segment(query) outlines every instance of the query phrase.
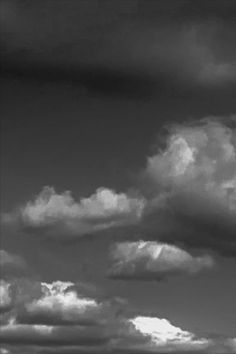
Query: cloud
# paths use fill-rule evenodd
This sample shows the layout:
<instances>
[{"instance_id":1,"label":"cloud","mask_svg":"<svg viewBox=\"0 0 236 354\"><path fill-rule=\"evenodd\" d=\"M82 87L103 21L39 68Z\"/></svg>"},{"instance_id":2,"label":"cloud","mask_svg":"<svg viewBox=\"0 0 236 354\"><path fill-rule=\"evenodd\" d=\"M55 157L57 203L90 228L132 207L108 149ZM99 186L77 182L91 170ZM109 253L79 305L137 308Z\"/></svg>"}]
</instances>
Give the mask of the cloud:
<instances>
[{"instance_id":1,"label":"cloud","mask_svg":"<svg viewBox=\"0 0 236 354\"><path fill-rule=\"evenodd\" d=\"M222 253L236 255L236 241L235 236L236 220L236 117L218 118L213 117L204 119L196 123L183 125L175 125L170 128L165 148L148 158L145 173L146 182L152 190L148 206L145 212L144 225L152 234L157 233L159 238L175 242L181 241L188 245L211 248Z\"/></svg>"},{"instance_id":2,"label":"cloud","mask_svg":"<svg viewBox=\"0 0 236 354\"><path fill-rule=\"evenodd\" d=\"M11 353L8 349L4 348L0 348L0 354L10 354Z\"/></svg>"},{"instance_id":3,"label":"cloud","mask_svg":"<svg viewBox=\"0 0 236 354\"><path fill-rule=\"evenodd\" d=\"M59 326L37 325L30 325L24 324L10 323L1 327L0 338L2 343L8 344L27 345L53 346L60 345L81 345L92 346L96 345L98 346L106 343L110 339L98 328L75 326Z\"/></svg>"},{"instance_id":4,"label":"cloud","mask_svg":"<svg viewBox=\"0 0 236 354\"><path fill-rule=\"evenodd\" d=\"M0 297L5 300L7 306L12 300L14 305L12 310L2 323L0 330L0 339L2 344L15 346L38 346L39 348L48 347L65 346L70 348L75 346L78 350L84 347L93 347L98 348L103 346L110 341L111 335L109 328L106 328L106 323L114 318L117 310L122 304L115 299L102 301L76 294L80 286L70 282L57 281L50 283L31 281L31 285L17 279L11 283L2 282L4 295ZM14 297L8 297L7 291L10 286L14 289L13 293ZM85 286L83 286L83 291L86 291Z\"/></svg>"},{"instance_id":5,"label":"cloud","mask_svg":"<svg viewBox=\"0 0 236 354\"><path fill-rule=\"evenodd\" d=\"M199 336L194 333L180 328L165 318L144 315L139 311L129 311L124 305L124 301L118 301L114 299L104 299L100 301L90 298L74 295L75 283L57 281L50 283L41 283L40 287L42 294L38 295L38 289L32 283L31 294L18 279L15 288L16 296L13 302L14 308L0 329L0 338L2 345L11 353L17 353L26 352L38 354L43 353L123 353L158 353L171 352L176 353L187 352L212 353L219 352L219 348L232 352L233 338L223 338L219 342L208 336ZM22 306L28 309L27 315L29 322L25 321L26 317L18 316L22 311ZM106 308L105 314L100 310L96 315L94 309L102 305ZM94 320L88 324L83 316ZM50 316L44 318L46 310ZM28 295L23 295L24 290Z\"/></svg>"},{"instance_id":6,"label":"cloud","mask_svg":"<svg viewBox=\"0 0 236 354\"><path fill-rule=\"evenodd\" d=\"M0 281L0 312L10 311L12 305L11 288L11 284L2 279Z\"/></svg>"},{"instance_id":7,"label":"cloud","mask_svg":"<svg viewBox=\"0 0 236 354\"><path fill-rule=\"evenodd\" d=\"M234 47L235 29L234 21L230 21L235 12L235 5L231 2L224 6L219 2L214 5L214 11L208 1L202 5L197 5L192 1L180 1L171 7L165 5L161 2L132 2L127 6L120 4L103 4L95 13L89 4L66 4L62 9L57 6L52 6L45 15L40 4L27 4L24 12L17 1L1 1L1 9L4 14L0 24L4 32L5 54L5 70L31 75L42 76L46 79L51 78L76 80L86 86L101 93L106 86L106 94L123 92L127 94L127 84L133 93L137 87L144 89L151 82L157 84L162 81L162 89L167 86L173 88L176 82L182 93L184 86L201 86L211 87L229 85L236 82L236 55ZM54 29L50 26L52 19L56 25ZM64 50L66 45L66 55Z\"/></svg>"},{"instance_id":8,"label":"cloud","mask_svg":"<svg viewBox=\"0 0 236 354\"><path fill-rule=\"evenodd\" d=\"M212 257L208 255L197 256L195 257L183 250L175 246L156 242L146 241L140 241L138 242L125 242L116 244L111 254L113 262L112 268L110 272L110 277L117 279L130 279L153 280L162 280L170 276L182 274L194 274L205 269L211 269L214 265L214 261Z\"/></svg>"},{"instance_id":9,"label":"cloud","mask_svg":"<svg viewBox=\"0 0 236 354\"><path fill-rule=\"evenodd\" d=\"M232 352L232 353L236 353L236 336L235 338L231 338L226 340L225 342L226 346L230 348Z\"/></svg>"},{"instance_id":10,"label":"cloud","mask_svg":"<svg viewBox=\"0 0 236 354\"><path fill-rule=\"evenodd\" d=\"M23 225L32 229L37 229L47 231L53 234L53 229L57 234L67 232L68 234L81 235L91 233L113 227L135 223L140 218L144 205L144 200L134 197L130 197L123 193L118 194L111 190L106 188L98 188L95 194L88 198L82 198L78 203L74 201L69 191L58 195L52 187L44 187L40 194L34 200L29 202L22 208L20 212Z\"/></svg>"},{"instance_id":11,"label":"cloud","mask_svg":"<svg viewBox=\"0 0 236 354\"><path fill-rule=\"evenodd\" d=\"M171 324L168 320L155 317L138 316L127 321L134 327L130 329L133 333L133 334L143 339L143 343L141 343L134 345L134 348L139 349L145 349L151 352L170 352L199 350L204 350L208 348L211 344L211 340L204 338L198 338L192 333L184 330Z\"/></svg>"},{"instance_id":12,"label":"cloud","mask_svg":"<svg viewBox=\"0 0 236 354\"><path fill-rule=\"evenodd\" d=\"M115 192L106 188L98 188L94 194L88 198L83 198L76 202L69 191L59 194L51 187L44 187L40 194L20 208L15 219L20 226L29 233L54 237L55 238L84 235L109 230L117 228L119 236L125 234L130 240L134 239L134 235L141 234L145 240L154 240L183 247L206 248L228 256L236 256L236 241L235 237L236 221L236 119L234 115L229 117L210 117L184 124L174 124L168 128L164 143L153 155L148 157L146 167L143 173L143 184L135 195Z\"/></svg>"},{"instance_id":13,"label":"cloud","mask_svg":"<svg viewBox=\"0 0 236 354\"><path fill-rule=\"evenodd\" d=\"M24 324L18 323L12 318L8 324L1 326L0 338L2 343L6 345L31 346L39 346L39 348L50 347L53 349L60 345L65 347L64 351L77 349L78 353L83 352L83 349L92 347L95 351L103 348L104 352L108 351L112 353L121 350L135 351L142 350L145 352L166 352L170 351L177 352L180 350L199 350L207 348L212 341L202 338L195 338L194 334L183 330L171 324L168 320L154 317L135 316L137 317L119 319L116 323L112 322L107 324L107 326L102 325L96 326L65 326L33 324Z\"/></svg>"},{"instance_id":14,"label":"cloud","mask_svg":"<svg viewBox=\"0 0 236 354\"><path fill-rule=\"evenodd\" d=\"M78 295L76 285L71 282L56 281L52 283L41 283L41 296L25 304L23 313L19 314L18 318L19 322L28 323L63 325L75 324L88 325L93 325L103 320L108 307L107 303L100 302L93 298L82 296L84 295Z\"/></svg>"},{"instance_id":15,"label":"cloud","mask_svg":"<svg viewBox=\"0 0 236 354\"><path fill-rule=\"evenodd\" d=\"M105 325L108 321L113 321L119 314L123 312L127 305L126 300L116 297L110 299L105 297L94 290L91 293L91 286L80 282L76 283L71 282L57 281L51 283L32 281L29 282L18 281L13 284L14 290L14 303L16 304L14 313L17 323L33 325L36 324L51 326L82 326L87 327Z\"/></svg>"}]
</instances>

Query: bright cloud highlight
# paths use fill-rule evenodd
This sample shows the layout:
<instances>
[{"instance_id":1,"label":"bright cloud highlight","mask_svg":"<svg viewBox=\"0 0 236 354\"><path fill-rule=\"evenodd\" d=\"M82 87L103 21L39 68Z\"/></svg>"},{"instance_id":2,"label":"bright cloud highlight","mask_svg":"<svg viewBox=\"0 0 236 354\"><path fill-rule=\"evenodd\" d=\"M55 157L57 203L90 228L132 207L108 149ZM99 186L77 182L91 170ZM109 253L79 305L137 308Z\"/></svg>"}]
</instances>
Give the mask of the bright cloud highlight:
<instances>
[{"instance_id":1,"label":"bright cloud highlight","mask_svg":"<svg viewBox=\"0 0 236 354\"><path fill-rule=\"evenodd\" d=\"M196 338L194 334L190 332L184 330L171 324L168 320L155 317L138 316L128 321L135 327L135 329L142 337L149 339L144 345L145 348L149 348L151 351L155 350L158 352L167 352L175 350L200 350L205 349L210 346L211 342L210 340L203 338Z\"/></svg>"},{"instance_id":2,"label":"bright cloud highlight","mask_svg":"<svg viewBox=\"0 0 236 354\"><path fill-rule=\"evenodd\" d=\"M0 281L0 312L4 312L10 309L12 304L11 289L11 284L2 279Z\"/></svg>"}]
</instances>

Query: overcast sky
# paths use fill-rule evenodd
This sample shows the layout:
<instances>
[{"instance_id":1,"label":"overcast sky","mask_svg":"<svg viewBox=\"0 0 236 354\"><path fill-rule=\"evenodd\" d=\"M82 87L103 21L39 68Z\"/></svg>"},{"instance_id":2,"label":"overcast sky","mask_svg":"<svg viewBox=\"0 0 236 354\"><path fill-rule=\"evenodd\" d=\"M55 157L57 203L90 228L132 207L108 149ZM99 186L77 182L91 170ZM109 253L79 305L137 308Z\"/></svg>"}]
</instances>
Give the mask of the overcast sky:
<instances>
[{"instance_id":1,"label":"overcast sky","mask_svg":"<svg viewBox=\"0 0 236 354\"><path fill-rule=\"evenodd\" d=\"M2 354L91 353L236 353L236 101L236 5L233 0L209 1L144 1L46 0L1 0L1 118L1 262L0 303Z\"/></svg>"}]
</instances>

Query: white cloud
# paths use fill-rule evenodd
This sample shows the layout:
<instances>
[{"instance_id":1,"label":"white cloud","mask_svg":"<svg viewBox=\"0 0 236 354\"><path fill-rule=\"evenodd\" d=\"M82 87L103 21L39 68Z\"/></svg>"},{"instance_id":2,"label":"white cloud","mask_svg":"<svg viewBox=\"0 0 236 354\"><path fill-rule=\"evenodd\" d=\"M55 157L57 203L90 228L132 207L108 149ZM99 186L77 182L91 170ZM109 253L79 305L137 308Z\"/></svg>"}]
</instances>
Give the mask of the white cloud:
<instances>
[{"instance_id":1,"label":"white cloud","mask_svg":"<svg viewBox=\"0 0 236 354\"><path fill-rule=\"evenodd\" d=\"M161 185L186 188L194 183L195 188L201 189L206 192L214 194L219 200L223 198L222 202L226 203L230 210L236 211L236 129L228 127L222 122L213 118L204 120L195 126L174 126L171 132L168 140L166 149L149 158L146 172L152 179Z\"/></svg>"},{"instance_id":2,"label":"white cloud","mask_svg":"<svg viewBox=\"0 0 236 354\"><path fill-rule=\"evenodd\" d=\"M169 276L183 273L188 274L193 274L205 269L211 269L214 265L214 261L212 257L208 255L194 256L191 255L187 252L175 246L152 241L140 241L138 242L125 242L116 244L112 252L113 266L110 275L115 278L140 279L152 279L162 279Z\"/></svg>"},{"instance_id":3,"label":"white cloud","mask_svg":"<svg viewBox=\"0 0 236 354\"><path fill-rule=\"evenodd\" d=\"M161 319L154 317L139 316L129 321L134 325L134 328L144 336L150 337L150 344L157 347L161 346L165 346L169 344L171 346L183 346L181 347L187 346L188 348L196 346L196 348L204 346L208 346L209 342L205 339L195 339L193 334L191 332L185 331L180 328L173 325L166 319Z\"/></svg>"},{"instance_id":4,"label":"white cloud","mask_svg":"<svg viewBox=\"0 0 236 354\"><path fill-rule=\"evenodd\" d=\"M60 227L64 228L69 232L78 235L112 227L136 222L141 216L144 205L144 200L140 198L130 197L123 193L118 194L109 189L103 188L97 189L96 193L88 198L82 198L78 203L74 201L69 191L58 195L52 187L44 187L41 192L34 201L30 201L21 210L21 215L24 223L32 228L49 227L59 225L58 232L60 232Z\"/></svg>"},{"instance_id":5,"label":"white cloud","mask_svg":"<svg viewBox=\"0 0 236 354\"><path fill-rule=\"evenodd\" d=\"M220 118L213 117L198 121L196 124L176 125L171 128L165 149L148 158L145 175L151 182L153 189L153 194L147 213L153 213L153 218L161 213L166 211L169 215L165 221L165 225L160 226L159 230L168 227L168 219L174 218L182 224L186 224L189 229L193 223L195 225L193 229L198 230L198 241L202 240L199 234L205 234L205 240L200 241L207 246L214 246L220 250L221 246L226 249L227 245L224 240L228 239L228 248L230 252L234 249L231 242L235 243L236 210L236 117ZM225 235L222 239L221 233ZM211 233L210 237L206 235Z\"/></svg>"},{"instance_id":6,"label":"white cloud","mask_svg":"<svg viewBox=\"0 0 236 354\"><path fill-rule=\"evenodd\" d=\"M21 322L21 318L16 315L21 310L22 304L14 300L14 309L9 313L8 320L0 327L0 342L12 350L16 347L23 350L24 346L36 353L62 352L75 353L95 352L102 353L120 353L124 352L135 353L158 353L171 352L176 353L185 352L214 353L227 352L234 353L235 339L225 338L215 339L200 337L193 333L177 326L164 318L143 315L139 313L131 316L129 312L121 311L117 312L117 303L109 300L109 307L105 305L107 300L99 303L93 299L73 295L75 285L71 282L56 281L51 283L41 283L42 296L38 298L35 292L33 301L24 300L25 305L34 304L40 310L47 311L56 321L43 322L42 313L31 322ZM94 311L100 304L105 307L108 313L116 312L116 316L107 316L104 322L104 312L98 312L99 321L93 321L90 325L74 320L92 309L88 316L95 316ZM15 291L21 296L24 289L16 287Z\"/></svg>"},{"instance_id":7,"label":"white cloud","mask_svg":"<svg viewBox=\"0 0 236 354\"><path fill-rule=\"evenodd\" d=\"M212 343L211 339L200 338L196 338L194 334L184 330L171 324L168 320L155 317L148 317L139 315L133 318L128 318L118 319L114 322L109 323L105 326L80 326L74 325L65 326L34 324L21 324L16 322L13 317L6 325L1 326L0 337L2 343L9 345L37 345L39 349L49 346L53 349L60 345L65 347L68 352L76 350L80 353L80 350L92 347L95 351L103 348L104 352L114 353L123 350L134 353L139 349L142 353L157 352L179 352L179 350L203 350L209 347Z\"/></svg>"},{"instance_id":8,"label":"white cloud","mask_svg":"<svg viewBox=\"0 0 236 354\"><path fill-rule=\"evenodd\" d=\"M11 284L2 279L0 281L0 311L6 311L11 308L12 303L11 290Z\"/></svg>"},{"instance_id":9,"label":"white cloud","mask_svg":"<svg viewBox=\"0 0 236 354\"><path fill-rule=\"evenodd\" d=\"M197 351L202 352L208 348L213 344L212 340L205 338L199 338L192 333L182 329L170 323L167 319L155 317L143 316L140 315L133 318L128 319L124 331L124 340L126 337L126 341L124 341L119 344L123 349L128 348L133 352L138 351L145 352L153 352L160 353L169 352L190 351L188 352Z\"/></svg>"},{"instance_id":10,"label":"white cloud","mask_svg":"<svg viewBox=\"0 0 236 354\"><path fill-rule=\"evenodd\" d=\"M35 323L37 322L42 324L45 323L49 324L51 323L56 324L69 323L76 324L96 323L99 319L99 317L104 309L103 307L103 303L98 302L94 299L77 294L74 283L70 282L65 282L58 281L51 283L41 283L41 288L42 296L39 298L25 304L26 313L24 316L25 320L31 322Z\"/></svg>"}]
</instances>

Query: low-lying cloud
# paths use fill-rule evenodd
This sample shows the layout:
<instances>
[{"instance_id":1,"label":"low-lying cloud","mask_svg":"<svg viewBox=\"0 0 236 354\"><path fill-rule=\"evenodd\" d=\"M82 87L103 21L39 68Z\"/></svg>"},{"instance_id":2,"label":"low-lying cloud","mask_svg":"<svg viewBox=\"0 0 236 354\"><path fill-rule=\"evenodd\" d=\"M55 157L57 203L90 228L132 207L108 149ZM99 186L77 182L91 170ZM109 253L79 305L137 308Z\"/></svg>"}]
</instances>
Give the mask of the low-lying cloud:
<instances>
[{"instance_id":1,"label":"low-lying cloud","mask_svg":"<svg viewBox=\"0 0 236 354\"><path fill-rule=\"evenodd\" d=\"M95 298L86 298L74 293L74 284L70 282L55 281L51 283L41 283L37 290L24 296L24 291L28 293L28 289L14 284L15 292L8 295L13 303L13 308L3 319L0 334L2 346L11 353L15 353L14 348L26 348L25 352L31 348L34 353L44 353L55 352L76 353L94 352L121 353L125 351L132 353L140 352L145 353L158 353L171 352L175 353L186 352L213 353L218 344L208 336L200 336L190 331L183 329L172 323L168 319L155 316L147 316L136 310L135 314L125 310L123 301L118 303L110 298L108 307L105 299L99 301ZM234 338L225 338L220 342L220 346L232 353L234 349ZM99 320L94 322L94 312L101 306L106 307L106 317L102 311L98 311L96 315ZM46 311L48 311L47 321L50 316L54 321L43 323L42 319ZM86 315L93 319L93 321L89 324L80 320ZM26 310L25 317L20 316L23 306ZM31 289L36 288L33 283ZM39 288L42 294L38 295ZM29 321L25 321L27 317Z\"/></svg>"}]
</instances>

